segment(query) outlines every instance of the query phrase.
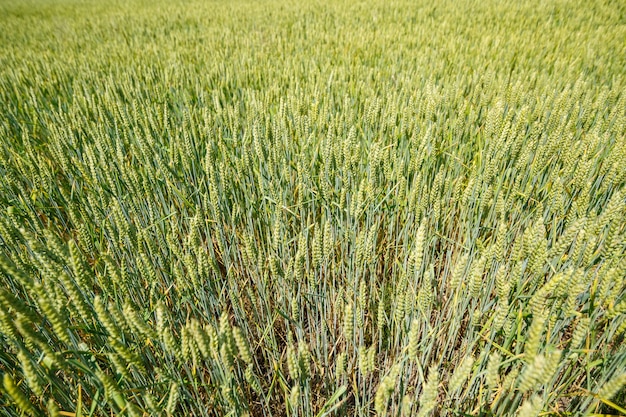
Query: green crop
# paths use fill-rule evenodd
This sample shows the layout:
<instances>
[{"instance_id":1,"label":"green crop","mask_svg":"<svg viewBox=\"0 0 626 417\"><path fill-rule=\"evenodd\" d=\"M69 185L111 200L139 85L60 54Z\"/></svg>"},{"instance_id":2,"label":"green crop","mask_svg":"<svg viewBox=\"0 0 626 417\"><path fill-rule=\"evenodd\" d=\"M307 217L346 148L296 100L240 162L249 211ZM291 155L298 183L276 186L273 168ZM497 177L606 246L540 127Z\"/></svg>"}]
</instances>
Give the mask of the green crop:
<instances>
[{"instance_id":1,"label":"green crop","mask_svg":"<svg viewBox=\"0 0 626 417\"><path fill-rule=\"evenodd\" d=\"M591 0L460 1L234 1L0 0L0 416L223 416L533 416L626 415L626 48L626 3Z\"/></svg>"}]
</instances>

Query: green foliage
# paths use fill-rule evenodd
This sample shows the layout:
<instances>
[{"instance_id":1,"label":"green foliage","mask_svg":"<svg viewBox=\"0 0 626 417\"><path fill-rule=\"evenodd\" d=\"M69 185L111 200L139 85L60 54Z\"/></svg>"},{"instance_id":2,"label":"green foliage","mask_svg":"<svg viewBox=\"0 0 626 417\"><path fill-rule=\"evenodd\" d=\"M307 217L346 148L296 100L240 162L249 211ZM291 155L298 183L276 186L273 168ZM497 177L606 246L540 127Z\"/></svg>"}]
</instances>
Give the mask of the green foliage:
<instances>
[{"instance_id":1,"label":"green foliage","mask_svg":"<svg viewBox=\"0 0 626 417\"><path fill-rule=\"evenodd\" d=\"M373 415L582 415L623 413L626 360L626 79L624 3L596 1L417 1L261 2L38 0L0 2L0 415L237 415L276 416Z\"/></svg>"}]
</instances>

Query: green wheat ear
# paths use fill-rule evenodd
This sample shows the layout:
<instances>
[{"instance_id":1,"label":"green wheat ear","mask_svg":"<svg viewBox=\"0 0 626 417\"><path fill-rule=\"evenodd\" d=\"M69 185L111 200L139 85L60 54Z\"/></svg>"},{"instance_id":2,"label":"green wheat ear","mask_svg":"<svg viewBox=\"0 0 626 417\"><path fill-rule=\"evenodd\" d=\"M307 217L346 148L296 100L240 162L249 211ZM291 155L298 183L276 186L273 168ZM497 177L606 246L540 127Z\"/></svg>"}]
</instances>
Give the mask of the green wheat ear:
<instances>
[{"instance_id":1,"label":"green wheat ear","mask_svg":"<svg viewBox=\"0 0 626 417\"><path fill-rule=\"evenodd\" d=\"M12 377L6 372L3 376L3 386L4 390L15 404L17 406L18 410L29 415L37 416L40 415L40 411L32 404L28 398L15 383Z\"/></svg>"},{"instance_id":2,"label":"green wheat ear","mask_svg":"<svg viewBox=\"0 0 626 417\"><path fill-rule=\"evenodd\" d=\"M420 334L420 322L416 319L414 319L411 324L409 333L409 337L408 348L409 358L416 359L418 354Z\"/></svg>"},{"instance_id":3,"label":"green wheat ear","mask_svg":"<svg viewBox=\"0 0 626 417\"><path fill-rule=\"evenodd\" d=\"M419 410L418 415L420 417L429 415L436 406L436 400L438 395L439 375L439 371L437 367L433 365L429 370L426 382L423 386L422 392L419 398Z\"/></svg>"},{"instance_id":4,"label":"green wheat ear","mask_svg":"<svg viewBox=\"0 0 626 417\"><path fill-rule=\"evenodd\" d=\"M468 377L471 371L475 361L472 356L467 356L460 364L456 369L452 375L449 381L449 390L454 391L458 390L464 384Z\"/></svg>"},{"instance_id":5,"label":"green wheat ear","mask_svg":"<svg viewBox=\"0 0 626 417\"><path fill-rule=\"evenodd\" d=\"M500 382L499 368L501 364L501 356L499 352L495 352L490 354L489 353L489 357L486 372L486 381L488 386L492 391L496 389Z\"/></svg>"},{"instance_id":6,"label":"green wheat ear","mask_svg":"<svg viewBox=\"0 0 626 417\"><path fill-rule=\"evenodd\" d=\"M611 399L618 393L620 389L626 385L626 372L617 372L613 377L604 383L598 392L597 396L602 399L607 400Z\"/></svg>"},{"instance_id":7,"label":"green wheat ear","mask_svg":"<svg viewBox=\"0 0 626 417\"><path fill-rule=\"evenodd\" d=\"M543 400L539 396L535 394L530 398L525 401L519 408L516 415L520 417L537 417L543 409Z\"/></svg>"},{"instance_id":8,"label":"green wheat ear","mask_svg":"<svg viewBox=\"0 0 626 417\"><path fill-rule=\"evenodd\" d=\"M179 386L177 383L173 383L170 385L169 396L168 394L165 410L168 416L174 415L177 405L179 397Z\"/></svg>"}]
</instances>

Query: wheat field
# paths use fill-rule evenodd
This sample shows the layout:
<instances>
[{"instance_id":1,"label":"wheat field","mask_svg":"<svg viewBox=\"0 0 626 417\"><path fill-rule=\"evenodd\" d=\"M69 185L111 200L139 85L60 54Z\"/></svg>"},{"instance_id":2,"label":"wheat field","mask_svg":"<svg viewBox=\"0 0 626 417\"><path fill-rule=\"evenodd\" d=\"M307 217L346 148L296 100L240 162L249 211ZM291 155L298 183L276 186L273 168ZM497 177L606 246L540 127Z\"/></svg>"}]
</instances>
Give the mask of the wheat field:
<instances>
[{"instance_id":1,"label":"wheat field","mask_svg":"<svg viewBox=\"0 0 626 417\"><path fill-rule=\"evenodd\" d=\"M0 416L562 416L626 416L626 3L593 0L455 1L312 0L211 1L189 0L0 0Z\"/></svg>"}]
</instances>

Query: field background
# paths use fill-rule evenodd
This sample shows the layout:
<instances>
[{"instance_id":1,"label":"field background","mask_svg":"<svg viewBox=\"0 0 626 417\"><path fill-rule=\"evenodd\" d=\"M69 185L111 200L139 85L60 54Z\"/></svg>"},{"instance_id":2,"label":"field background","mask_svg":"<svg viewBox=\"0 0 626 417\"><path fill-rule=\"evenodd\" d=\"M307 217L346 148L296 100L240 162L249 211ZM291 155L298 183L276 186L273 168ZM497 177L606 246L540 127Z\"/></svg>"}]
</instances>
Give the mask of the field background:
<instances>
[{"instance_id":1,"label":"field background","mask_svg":"<svg viewBox=\"0 0 626 417\"><path fill-rule=\"evenodd\" d=\"M626 3L617 1L258 1L0 1L0 416L34 415L359 416L531 416L626 415L626 193Z\"/></svg>"}]
</instances>

